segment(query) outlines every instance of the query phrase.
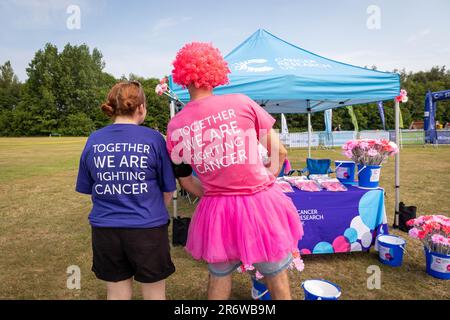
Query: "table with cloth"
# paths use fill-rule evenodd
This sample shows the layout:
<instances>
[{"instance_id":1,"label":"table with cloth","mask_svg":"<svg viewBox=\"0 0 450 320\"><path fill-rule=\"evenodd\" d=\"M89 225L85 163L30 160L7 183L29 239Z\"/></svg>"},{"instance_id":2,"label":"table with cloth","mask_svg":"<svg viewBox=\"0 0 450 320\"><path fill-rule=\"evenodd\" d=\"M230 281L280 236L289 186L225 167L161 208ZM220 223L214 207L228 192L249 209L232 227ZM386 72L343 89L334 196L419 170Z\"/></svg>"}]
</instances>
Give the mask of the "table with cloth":
<instances>
[{"instance_id":1,"label":"table with cloth","mask_svg":"<svg viewBox=\"0 0 450 320\"><path fill-rule=\"evenodd\" d=\"M293 200L303 224L304 236L299 242L299 249L302 254L319 254L338 253L358 251L369 251L371 246L375 243L376 236L380 234L388 234L388 228L384 202L384 189L369 190L361 189L355 186L347 185L348 191L342 192L332 192L324 190L317 192L307 192L294 188L294 192L286 194Z\"/></svg>"}]
</instances>

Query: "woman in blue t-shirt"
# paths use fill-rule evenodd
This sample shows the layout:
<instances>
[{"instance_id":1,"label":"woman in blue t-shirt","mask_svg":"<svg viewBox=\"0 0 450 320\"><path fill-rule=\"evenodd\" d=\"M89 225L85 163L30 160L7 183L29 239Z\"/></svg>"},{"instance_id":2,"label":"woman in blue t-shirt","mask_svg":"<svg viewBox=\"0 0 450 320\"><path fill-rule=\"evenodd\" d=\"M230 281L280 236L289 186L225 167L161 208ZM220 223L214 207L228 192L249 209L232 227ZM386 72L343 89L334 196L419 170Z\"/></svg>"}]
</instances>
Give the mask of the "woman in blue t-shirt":
<instances>
[{"instance_id":1,"label":"woman in blue t-shirt","mask_svg":"<svg viewBox=\"0 0 450 320\"><path fill-rule=\"evenodd\" d=\"M143 299L165 299L165 279L175 272L175 268L171 260L168 233L169 214L166 208L176 187L172 166L165 145L165 141L161 134L154 130L141 126L147 114L145 94L139 82L120 82L111 89L106 102L102 106L102 111L115 123L95 132L89 137L81 156L76 188L78 192L91 195L93 206L88 219L92 227L93 271L98 278L107 282L107 299L131 299L133 278L142 284Z\"/></svg>"}]
</instances>

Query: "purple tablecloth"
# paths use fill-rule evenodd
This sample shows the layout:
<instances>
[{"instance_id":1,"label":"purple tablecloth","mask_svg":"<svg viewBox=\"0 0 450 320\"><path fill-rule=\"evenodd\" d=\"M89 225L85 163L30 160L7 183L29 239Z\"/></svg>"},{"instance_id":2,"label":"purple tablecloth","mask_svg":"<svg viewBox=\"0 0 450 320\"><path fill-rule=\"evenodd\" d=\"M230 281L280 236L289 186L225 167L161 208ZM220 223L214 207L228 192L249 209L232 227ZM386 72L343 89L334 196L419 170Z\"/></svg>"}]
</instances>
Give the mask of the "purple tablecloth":
<instances>
[{"instance_id":1,"label":"purple tablecloth","mask_svg":"<svg viewBox=\"0 0 450 320\"><path fill-rule=\"evenodd\" d=\"M295 193L285 193L293 200L303 224L305 235L299 243L299 248L302 254L319 254L358 251L368 251L373 244L378 234L388 234L388 229L384 203L384 190L380 189L372 190L364 190L349 185L347 192L330 192L326 191L316 192L304 192L294 188Z\"/></svg>"}]
</instances>

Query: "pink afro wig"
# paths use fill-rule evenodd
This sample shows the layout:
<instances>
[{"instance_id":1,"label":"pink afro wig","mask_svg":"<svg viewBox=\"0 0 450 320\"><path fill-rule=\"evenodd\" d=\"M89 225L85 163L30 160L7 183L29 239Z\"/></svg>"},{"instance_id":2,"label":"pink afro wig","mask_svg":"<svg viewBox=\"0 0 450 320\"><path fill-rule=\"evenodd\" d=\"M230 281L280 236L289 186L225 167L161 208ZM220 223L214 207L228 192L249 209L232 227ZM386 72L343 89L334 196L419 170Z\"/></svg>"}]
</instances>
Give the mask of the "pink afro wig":
<instances>
[{"instance_id":1,"label":"pink afro wig","mask_svg":"<svg viewBox=\"0 0 450 320\"><path fill-rule=\"evenodd\" d=\"M216 87L228 83L228 77L227 76L230 72L228 65L217 48L213 47L212 44L193 42L194 43L187 44L178 52L175 60L173 63L174 68L172 72L174 82L185 88L189 87L192 83L197 88L203 88L211 90Z\"/></svg>"}]
</instances>

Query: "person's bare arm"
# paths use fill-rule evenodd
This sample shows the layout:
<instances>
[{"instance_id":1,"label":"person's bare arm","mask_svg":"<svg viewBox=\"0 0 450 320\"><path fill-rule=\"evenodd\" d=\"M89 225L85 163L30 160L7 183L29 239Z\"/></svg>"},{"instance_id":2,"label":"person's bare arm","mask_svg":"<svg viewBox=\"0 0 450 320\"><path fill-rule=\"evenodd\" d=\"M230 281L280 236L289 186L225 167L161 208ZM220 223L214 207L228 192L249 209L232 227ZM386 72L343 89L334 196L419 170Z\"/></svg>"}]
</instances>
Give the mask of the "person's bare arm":
<instances>
[{"instance_id":1,"label":"person's bare arm","mask_svg":"<svg viewBox=\"0 0 450 320\"><path fill-rule=\"evenodd\" d=\"M260 143L268 150L268 155L270 158L270 165L269 170L276 178L280 174L282 167L287 157L288 152L281 142L278 133L272 129L268 134L260 139Z\"/></svg>"},{"instance_id":2,"label":"person's bare arm","mask_svg":"<svg viewBox=\"0 0 450 320\"><path fill-rule=\"evenodd\" d=\"M167 208L168 207L169 207L171 201L173 197L173 193L175 192L164 192L163 194L164 198L164 202Z\"/></svg>"},{"instance_id":3,"label":"person's bare arm","mask_svg":"<svg viewBox=\"0 0 450 320\"><path fill-rule=\"evenodd\" d=\"M190 175L190 176L182 178L179 178L180 186L188 192L199 198L203 196L203 189L200 182L198 178L193 176L194 175Z\"/></svg>"}]
</instances>

